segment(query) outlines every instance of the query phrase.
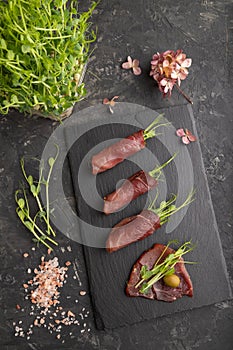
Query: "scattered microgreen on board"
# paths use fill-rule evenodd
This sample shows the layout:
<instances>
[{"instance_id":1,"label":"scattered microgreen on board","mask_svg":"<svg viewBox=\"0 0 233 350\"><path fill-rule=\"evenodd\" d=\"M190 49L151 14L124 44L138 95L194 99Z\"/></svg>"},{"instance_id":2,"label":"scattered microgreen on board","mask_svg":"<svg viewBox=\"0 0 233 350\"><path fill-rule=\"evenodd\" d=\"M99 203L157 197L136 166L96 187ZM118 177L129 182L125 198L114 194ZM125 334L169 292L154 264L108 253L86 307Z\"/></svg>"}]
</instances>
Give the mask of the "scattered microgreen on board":
<instances>
[{"instance_id":1,"label":"scattered microgreen on board","mask_svg":"<svg viewBox=\"0 0 233 350\"><path fill-rule=\"evenodd\" d=\"M60 120L65 111L72 110L73 105L84 97L85 93L84 84L80 81L88 59L90 45L96 38L95 32L90 29L91 24L89 20L98 2L92 2L88 11L79 13L78 8L78 1L72 0L10 0L0 2L1 15L0 20L0 114L7 114L10 108L15 108L22 112L34 113Z\"/></svg>"}]
</instances>

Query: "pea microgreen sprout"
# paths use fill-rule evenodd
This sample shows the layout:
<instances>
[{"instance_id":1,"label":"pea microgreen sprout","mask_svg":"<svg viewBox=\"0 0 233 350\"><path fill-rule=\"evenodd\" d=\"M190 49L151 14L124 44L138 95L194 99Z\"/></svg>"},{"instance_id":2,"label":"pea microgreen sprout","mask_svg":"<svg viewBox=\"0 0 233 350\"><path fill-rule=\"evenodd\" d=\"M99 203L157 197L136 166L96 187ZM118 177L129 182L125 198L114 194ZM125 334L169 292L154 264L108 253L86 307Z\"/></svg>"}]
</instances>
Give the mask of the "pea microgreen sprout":
<instances>
[{"instance_id":1,"label":"pea microgreen sprout","mask_svg":"<svg viewBox=\"0 0 233 350\"><path fill-rule=\"evenodd\" d=\"M47 226L47 232L49 235L51 230L53 232L49 223L49 215L50 211L49 202L49 184L53 168L55 161L56 161L59 154L59 150L57 145L55 145L57 149L57 151L55 157L56 158L51 157L48 159L49 169L47 180L45 181L46 193L46 208L47 220L46 218Z\"/></svg>"},{"instance_id":2,"label":"pea microgreen sprout","mask_svg":"<svg viewBox=\"0 0 233 350\"><path fill-rule=\"evenodd\" d=\"M18 206L16 211L22 223L33 233L35 241L43 244L50 249L53 249L47 244L46 240L56 245L57 244L53 239L49 237L51 233L55 238L56 234L52 227L50 223L50 215L51 211L49 197L49 185L53 168L58 156L59 152L58 146L56 144L57 151L55 156L48 159L49 170L48 171L47 179L45 179L44 174L44 161L42 160L39 167L39 178L37 182L32 175L26 174L24 158L21 159L20 163L22 172L29 186L29 190L35 199L39 209L37 213L32 217L30 213L30 207L26 191L23 187L23 190L17 190L15 194L15 199ZM46 198L46 207L43 207L39 196L42 186L46 187L45 188ZM46 234L42 229L37 223L38 217L42 222L44 221L47 227Z\"/></svg>"},{"instance_id":3,"label":"pea microgreen sprout","mask_svg":"<svg viewBox=\"0 0 233 350\"><path fill-rule=\"evenodd\" d=\"M49 249L53 250L52 247L45 241L47 240L55 245L59 245L55 241L48 236L44 234L44 233L36 223L36 220L37 214L36 214L33 219L30 215L30 210L26 192L25 190L17 190L15 193L15 200L18 205L16 212L21 221L34 236L36 240L36 242L41 243L42 243Z\"/></svg>"},{"instance_id":4,"label":"pea microgreen sprout","mask_svg":"<svg viewBox=\"0 0 233 350\"><path fill-rule=\"evenodd\" d=\"M143 294L147 292L150 287L155 283L166 276L173 275L175 271L175 265L181 262L184 263L195 264L195 262L181 261L181 257L191 251L195 248L191 241L186 242L177 249L174 253L170 254L161 262L160 262L166 251L170 245L174 243L177 244L177 241L173 240L168 243L150 271L146 265L142 265L140 273L141 277L140 281L136 284L135 288L141 287L139 291Z\"/></svg>"},{"instance_id":5,"label":"pea microgreen sprout","mask_svg":"<svg viewBox=\"0 0 233 350\"><path fill-rule=\"evenodd\" d=\"M160 114L144 131L143 133L144 139L145 141L150 138L156 137L157 136L161 134L156 133L156 129L162 126L168 126L172 124L170 122L166 123L159 124L164 114Z\"/></svg>"},{"instance_id":6,"label":"pea microgreen sprout","mask_svg":"<svg viewBox=\"0 0 233 350\"><path fill-rule=\"evenodd\" d=\"M169 159L168 160L168 161L164 163L160 166L156 166L154 170L149 171L149 175L152 177L156 178L158 180L162 174L162 169L166 167L170 162L172 162L177 155L177 153L176 153Z\"/></svg>"},{"instance_id":7,"label":"pea microgreen sprout","mask_svg":"<svg viewBox=\"0 0 233 350\"><path fill-rule=\"evenodd\" d=\"M168 221L170 216L174 214L189 204L194 201L194 196L195 190L192 190L188 195L186 199L181 205L177 207L173 204L176 200L177 199L177 195L173 195L173 196L170 200L161 202L159 208L155 208L155 202L157 198L157 195L151 204L149 205L148 210L152 211L159 216L160 220L160 225L162 225Z\"/></svg>"},{"instance_id":8,"label":"pea microgreen sprout","mask_svg":"<svg viewBox=\"0 0 233 350\"><path fill-rule=\"evenodd\" d=\"M0 22L0 114L7 114L10 108L15 108L22 112L36 113L54 119L59 120L72 111L74 103L80 101L86 94L85 87L81 80L90 54L90 44L96 40L96 33L91 28L90 19L98 2L92 1L88 10L84 12L78 12L79 1L75 0L48 0L44 1L32 0L10 0L8 1L0 1L0 9L1 13Z\"/></svg>"}]
</instances>

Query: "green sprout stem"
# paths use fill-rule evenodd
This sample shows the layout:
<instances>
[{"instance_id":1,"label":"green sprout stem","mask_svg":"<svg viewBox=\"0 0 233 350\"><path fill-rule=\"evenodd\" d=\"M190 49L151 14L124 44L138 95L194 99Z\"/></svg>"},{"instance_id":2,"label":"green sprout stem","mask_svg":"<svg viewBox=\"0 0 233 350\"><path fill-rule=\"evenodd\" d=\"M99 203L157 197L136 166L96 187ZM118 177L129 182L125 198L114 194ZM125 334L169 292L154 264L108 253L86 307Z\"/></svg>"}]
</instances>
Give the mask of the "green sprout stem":
<instances>
[{"instance_id":1,"label":"green sprout stem","mask_svg":"<svg viewBox=\"0 0 233 350\"><path fill-rule=\"evenodd\" d=\"M171 124L172 123L165 123L159 124L164 114L160 114L144 131L143 134L145 142L147 139L155 137L159 135L160 134L156 133L156 129L163 126L167 126Z\"/></svg>"},{"instance_id":2,"label":"green sprout stem","mask_svg":"<svg viewBox=\"0 0 233 350\"><path fill-rule=\"evenodd\" d=\"M49 223L49 216L50 212L49 201L49 184L53 168L55 161L56 161L59 154L59 150L57 145L55 145L57 149L57 151L55 157L56 158L49 158L49 166L50 166L48 175L47 179L45 183L46 193L46 206L47 224L47 231L49 235L50 233L51 227Z\"/></svg>"},{"instance_id":3,"label":"green sprout stem","mask_svg":"<svg viewBox=\"0 0 233 350\"><path fill-rule=\"evenodd\" d=\"M160 166L156 166L154 169L149 172L149 174L151 177L155 177L158 180L162 173L161 170L165 167L171 162L173 161L177 154L176 152L171 158Z\"/></svg>"}]
</instances>

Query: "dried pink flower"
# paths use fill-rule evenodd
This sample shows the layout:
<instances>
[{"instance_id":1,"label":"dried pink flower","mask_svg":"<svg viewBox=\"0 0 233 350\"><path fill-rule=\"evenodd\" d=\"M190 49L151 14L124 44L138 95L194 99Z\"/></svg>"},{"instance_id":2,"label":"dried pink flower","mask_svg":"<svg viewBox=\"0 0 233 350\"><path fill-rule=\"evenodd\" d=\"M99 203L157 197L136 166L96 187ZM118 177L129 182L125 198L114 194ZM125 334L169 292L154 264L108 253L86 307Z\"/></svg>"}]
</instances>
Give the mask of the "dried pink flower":
<instances>
[{"instance_id":1,"label":"dried pink flower","mask_svg":"<svg viewBox=\"0 0 233 350\"><path fill-rule=\"evenodd\" d=\"M104 98L103 102L104 103L102 104L109 105L109 109L112 114L114 113L112 107L114 107L116 102L115 100L119 98L119 96L114 96L110 101L108 98Z\"/></svg>"},{"instance_id":2,"label":"dried pink flower","mask_svg":"<svg viewBox=\"0 0 233 350\"><path fill-rule=\"evenodd\" d=\"M176 131L176 135L180 137L181 137L185 136L185 132L183 128L178 129Z\"/></svg>"},{"instance_id":3,"label":"dried pink flower","mask_svg":"<svg viewBox=\"0 0 233 350\"><path fill-rule=\"evenodd\" d=\"M132 68L134 75L140 75L141 73L142 72L140 67L139 66L139 60L137 59L132 60L132 59L129 55L127 58L127 61L122 64L122 68L125 69L130 69Z\"/></svg>"},{"instance_id":4,"label":"dried pink flower","mask_svg":"<svg viewBox=\"0 0 233 350\"><path fill-rule=\"evenodd\" d=\"M192 61L191 58L186 58L186 54L184 54L182 50L173 51L168 49L166 52L154 54L152 58L150 75L157 81L160 90L164 96L168 94L170 97L174 84L180 86L182 80L186 78L188 74L188 69L191 65ZM184 96L186 98L191 102L190 99L179 89L179 90Z\"/></svg>"},{"instance_id":5,"label":"dried pink flower","mask_svg":"<svg viewBox=\"0 0 233 350\"><path fill-rule=\"evenodd\" d=\"M176 130L176 135L179 137L181 137L183 143L185 144L189 144L190 142L194 142L198 139L191 133L192 132L187 129L185 129L181 128Z\"/></svg>"}]
</instances>

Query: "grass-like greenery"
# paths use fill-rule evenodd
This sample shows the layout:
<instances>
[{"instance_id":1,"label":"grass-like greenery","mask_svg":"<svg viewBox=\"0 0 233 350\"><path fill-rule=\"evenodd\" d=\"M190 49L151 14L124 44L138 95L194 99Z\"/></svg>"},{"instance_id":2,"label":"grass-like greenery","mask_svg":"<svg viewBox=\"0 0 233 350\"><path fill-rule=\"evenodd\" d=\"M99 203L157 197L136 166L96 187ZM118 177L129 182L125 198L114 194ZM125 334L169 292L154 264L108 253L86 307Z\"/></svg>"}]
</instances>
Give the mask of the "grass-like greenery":
<instances>
[{"instance_id":1,"label":"grass-like greenery","mask_svg":"<svg viewBox=\"0 0 233 350\"><path fill-rule=\"evenodd\" d=\"M10 108L15 108L22 112L41 114L45 116L51 116L57 119L61 118L62 113L73 106L75 102L83 98L85 94L84 84L80 82L80 78L89 56L90 43L96 40L96 33L90 29L90 18L98 2L92 2L88 11L79 13L78 2L74 0L9 0L0 2L0 9L1 13L0 20L0 114L7 114Z\"/></svg>"}]
</instances>

